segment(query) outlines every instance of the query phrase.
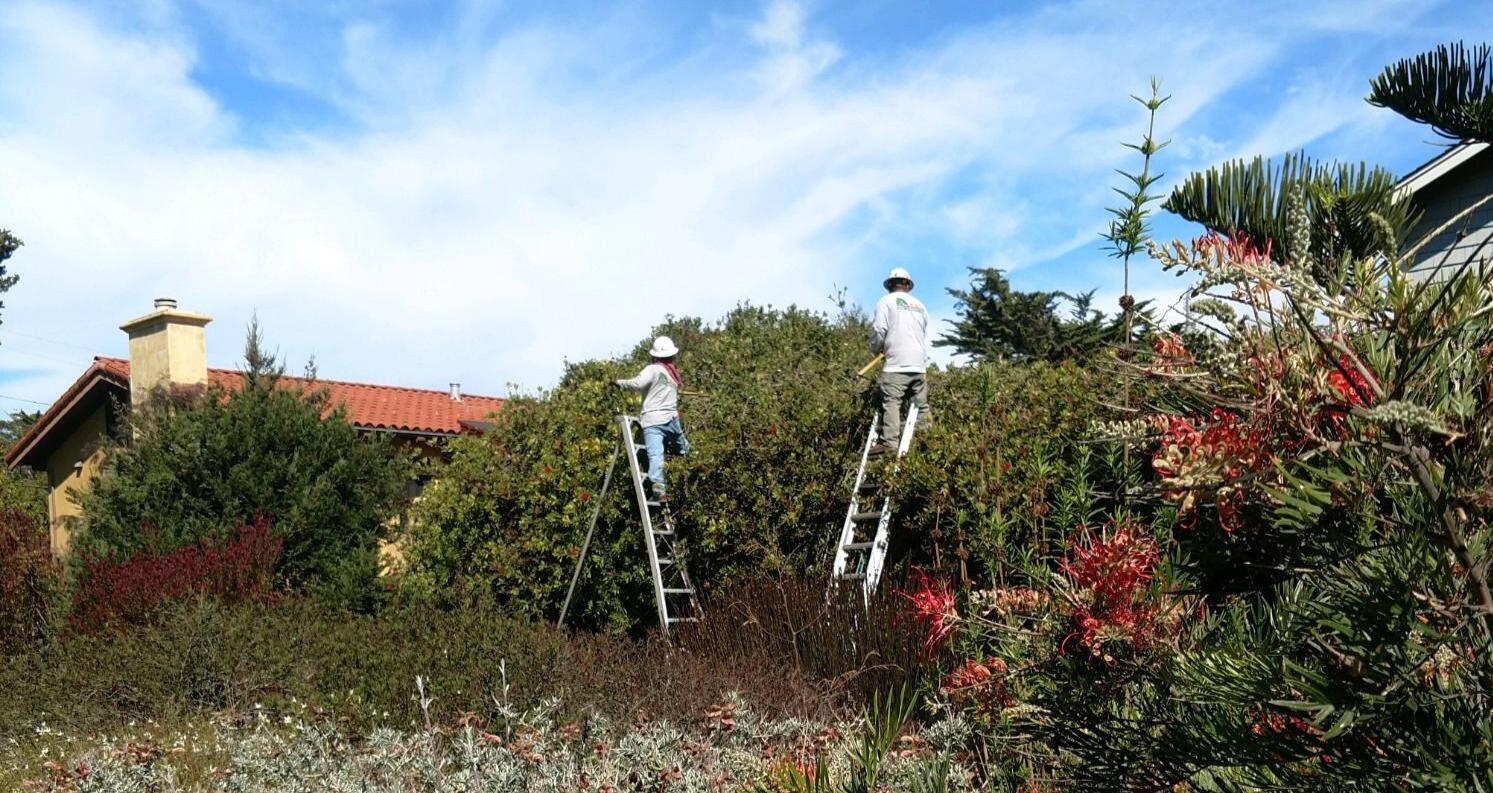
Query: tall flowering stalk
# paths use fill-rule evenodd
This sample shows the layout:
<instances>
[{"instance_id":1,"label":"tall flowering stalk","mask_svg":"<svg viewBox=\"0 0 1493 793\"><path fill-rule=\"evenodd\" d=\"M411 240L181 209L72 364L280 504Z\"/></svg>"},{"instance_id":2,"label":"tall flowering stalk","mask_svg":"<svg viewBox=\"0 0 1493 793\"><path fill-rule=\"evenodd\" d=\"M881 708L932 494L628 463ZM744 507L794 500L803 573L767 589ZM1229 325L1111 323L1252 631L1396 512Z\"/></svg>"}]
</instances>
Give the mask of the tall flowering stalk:
<instances>
[{"instance_id":1,"label":"tall flowering stalk","mask_svg":"<svg viewBox=\"0 0 1493 793\"><path fill-rule=\"evenodd\" d=\"M1151 92L1148 99L1131 96L1147 110L1147 130L1140 142L1122 144L1141 154L1142 166L1138 174L1118 170L1127 186L1113 188L1124 200L1121 206L1108 209L1113 216L1108 231L1103 235L1109 246L1111 256L1122 261L1122 293L1119 302L1123 315L1123 349L1125 360L1131 359L1136 301L1130 291L1130 265L1132 257L1145 249L1150 239L1150 205L1161 198L1148 190L1165 175L1152 172L1152 160L1155 154L1168 145L1170 141L1157 141L1155 137L1156 112L1169 98L1160 95L1160 79L1153 77L1150 84ZM1130 374L1127 369L1123 374L1123 404L1128 411L1131 407L1131 387ZM1121 453L1128 469L1130 459L1130 451L1127 446Z\"/></svg>"}]
</instances>

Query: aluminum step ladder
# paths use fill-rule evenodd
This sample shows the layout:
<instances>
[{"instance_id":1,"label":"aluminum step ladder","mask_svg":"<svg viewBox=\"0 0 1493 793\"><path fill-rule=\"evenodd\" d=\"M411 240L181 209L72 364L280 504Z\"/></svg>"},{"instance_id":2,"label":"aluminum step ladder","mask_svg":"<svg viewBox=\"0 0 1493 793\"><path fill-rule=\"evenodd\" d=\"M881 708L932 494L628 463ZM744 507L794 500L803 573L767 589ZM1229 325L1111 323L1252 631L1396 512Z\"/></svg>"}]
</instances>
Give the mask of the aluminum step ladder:
<instances>
[{"instance_id":1,"label":"aluminum step ladder","mask_svg":"<svg viewBox=\"0 0 1493 793\"><path fill-rule=\"evenodd\" d=\"M645 541L661 629L667 639L674 625L699 621L702 615L698 600L684 563L684 549L668 504L659 502L645 487L646 472L638 456L647 452L641 440L641 426L637 416L619 415L617 419L622 448L626 450Z\"/></svg>"},{"instance_id":2,"label":"aluminum step ladder","mask_svg":"<svg viewBox=\"0 0 1493 793\"><path fill-rule=\"evenodd\" d=\"M883 493L878 508L875 496L882 488L881 477L868 478L868 465L874 459L869 454L877 439L880 414L879 410L873 415L860 458L845 519L837 543L830 584L832 590L843 582L860 581L864 599L868 601L876 589L882 574L888 548L892 511L891 494ZM899 461L909 450L920 412L916 406L910 404L894 459L883 471L887 477L896 472Z\"/></svg>"}]
</instances>

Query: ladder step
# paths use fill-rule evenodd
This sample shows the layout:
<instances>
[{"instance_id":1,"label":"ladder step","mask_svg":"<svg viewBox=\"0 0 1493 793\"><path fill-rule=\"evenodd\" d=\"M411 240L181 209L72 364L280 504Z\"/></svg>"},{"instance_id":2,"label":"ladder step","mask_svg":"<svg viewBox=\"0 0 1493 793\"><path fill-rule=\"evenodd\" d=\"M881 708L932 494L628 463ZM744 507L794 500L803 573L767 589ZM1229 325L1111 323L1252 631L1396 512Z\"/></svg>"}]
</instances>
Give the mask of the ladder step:
<instances>
[{"instance_id":1,"label":"ladder step","mask_svg":"<svg viewBox=\"0 0 1493 793\"><path fill-rule=\"evenodd\" d=\"M865 576L864 572L858 572L856 573L844 573L839 576L839 580L864 580Z\"/></svg>"},{"instance_id":2,"label":"ladder step","mask_svg":"<svg viewBox=\"0 0 1493 793\"><path fill-rule=\"evenodd\" d=\"M851 516L851 520L856 522L876 519L880 519L884 513L880 510L855 513Z\"/></svg>"},{"instance_id":3,"label":"ladder step","mask_svg":"<svg viewBox=\"0 0 1493 793\"><path fill-rule=\"evenodd\" d=\"M661 566L667 565L674 564L674 560L671 558L659 558L657 563Z\"/></svg>"},{"instance_id":4,"label":"ladder step","mask_svg":"<svg viewBox=\"0 0 1493 793\"><path fill-rule=\"evenodd\" d=\"M675 531L671 529L654 529L653 532L654 536L673 536L675 533Z\"/></svg>"},{"instance_id":5,"label":"ladder step","mask_svg":"<svg viewBox=\"0 0 1493 793\"><path fill-rule=\"evenodd\" d=\"M693 594L694 590L691 588L666 588L662 591L666 594Z\"/></svg>"},{"instance_id":6,"label":"ladder step","mask_svg":"<svg viewBox=\"0 0 1493 793\"><path fill-rule=\"evenodd\" d=\"M669 618L668 623L695 623L700 622L700 619L696 617L687 617L683 618Z\"/></svg>"},{"instance_id":7,"label":"ladder step","mask_svg":"<svg viewBox=\"0 0 1493 793\"><path fill-rule=\"evenodd\" d=\"M872 548L874 545L874 541L867 541L865 542L858 542L848 543L842 546L842 550L849 552L849 551L864 550Z\"/></svg>"}]
</instances>

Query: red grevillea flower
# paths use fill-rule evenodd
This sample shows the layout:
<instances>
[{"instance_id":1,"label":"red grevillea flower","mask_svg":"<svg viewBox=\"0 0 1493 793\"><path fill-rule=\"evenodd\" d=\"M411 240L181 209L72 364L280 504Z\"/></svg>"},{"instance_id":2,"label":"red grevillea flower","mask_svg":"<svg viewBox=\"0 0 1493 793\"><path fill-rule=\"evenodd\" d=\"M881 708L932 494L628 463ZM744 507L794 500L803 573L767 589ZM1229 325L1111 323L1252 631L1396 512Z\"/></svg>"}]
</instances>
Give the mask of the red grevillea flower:
<instances>
[{"instance_id":1,"label":"red grevillea flower","mask_svg":"<svg viewBox=\"0 0 1493 793\"><path fill-rule=\"evenodd\" d=\"M1151 345L1156 358L1149 368L1153 371L1162 372L1182 367L1194 360L1193 356L1187 349L1181 337L1176 333L1165 331L1157 334L1152 340Z\"/></svg>"},{"instance_id":2,"label":"red grevillea flower","mask_svg":"<svg viewBox=\"0 0 1493 793\"><path fill-rule=\"evenodd\" d=\"M1231 232L1226 236L1211 232L1195 239L1193 243L1194 250L1203 253L1217 253L1221 259L1248 264L1268 263L1271 259L1273 241L1267 238L1263 246L1256 243L1249 235L1236 230Z\"/></svg>"},{"instance_id":3,"label":"red grevillea flower","mask_svg":"<svg viewBox=\"0 0 1493 793\"><path fill-rule=\"evenodd\" d=\"M1158 544L1152 537L1144 535L1128 523L1120 523L1108 536L1092 540L1086 544L1075 543L1071 551L1059 565L1075 587L1093 592L1095 606L1107 607L1125 604L1133 601L1152 579L1159 556Z\"/></svg>"},{"instance_id":4,"label":"red grevillea flower","mask_svg":"<svg viewBox=\"0 0 1493 793\"><path fill-rule=\"evenodd\" d=\"M1367 376L1352 362L1348 355L1342 354L1338 359L1335 366L1327 377L1327 381L1348 408L1369 404L1374 398L1374 387L1378 382L1371 374Z\"/></svg>"},{"instance_id":5,"label":"red grevillea flower","mask_svg":"<svg viewBox=\"0 0 1493 793\"><path fill-rule=\"evenodd\" d=\"M1075 641L1094 656L1102 656L1106 662L1113 660L1104 647L1115 642L1137 650L1146 650L1153 641L1159 620L1156 608L1146 601L1145 595L1159 561L1159 551L1155 540L1129 524L1121 523L1107 536L1084 543L1074 543L1069 555L1060 563L1060 568L1078 593L1077 603L1071 612L1072 628L1061 644L1060 651L1066 652L1069 643Z\"/></svg>"},{"instance_id":6,"label":"red grevillea flower","mask_svg":"<svg viewBox=\"0 0 1493 793\"><path fill-rule=\"evenodd\" d=\"M1007 690L1005 679L1007 667L1003 659L993 658L986 663L967 660L944 679L941 689L952 703L964 705L973 704L983 708L1010 708L1015 700Z\"/></svg>"},{"instance_id":7,"label":"red grevillea flower","mask_svg":"<svg viewBox=\"0 0 1493 793\"><path fill-rule=\"evenodd\" d=\"M1163 497L1178 503L1181 514L1190 515L1195 511L1199 494L1212 491L1224 531L1237 529L1239 509L1243 501L1243 488L1237 481L1246 474L1268 465L1272 458L1265 432L1245 425L1231 412L1215 408L1205 424L1177 416L1161 417L1161 423L1164 429L1159 449L1152 457L1153 468L1162 477Z\"/></svg>"},{"instance_id":8,"label":"red grevillea flower","mask_svg":"<svg viewBox=\"0 0 1493 793\"><path fill-rule=\"evenodd\" d=\"M909 601L912 605L911 611L915 618L926 623L928 632L923 644L925 652L931 653L954 632L959 619L953 596L946 581L930 577L920 569L914 569L914 588L910 591L896 591L897 595Z\"/></svg>"}]
</instances>

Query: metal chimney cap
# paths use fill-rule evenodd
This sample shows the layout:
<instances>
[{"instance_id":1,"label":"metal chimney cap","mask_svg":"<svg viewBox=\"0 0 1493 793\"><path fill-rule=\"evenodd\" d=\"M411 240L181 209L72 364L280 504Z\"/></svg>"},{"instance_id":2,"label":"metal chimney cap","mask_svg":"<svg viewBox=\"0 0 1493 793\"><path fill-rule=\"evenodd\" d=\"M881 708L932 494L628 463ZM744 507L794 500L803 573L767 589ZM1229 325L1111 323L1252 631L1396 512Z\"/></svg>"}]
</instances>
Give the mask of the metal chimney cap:
<instances>
[{"instance_id":1,"label":"metal chimney cap","mask_svg":"<svg viewBox=\"0 0 1493 793\"><path fill-rule=\"evenodd\" d=\"M159 297L154 300L154 307L157 309L173 309L177 308L177 301L173 298L163 297Z\"/></svg>"},{"instance_id":2,"label":"metal chimney cap","mask_svg":"<svg viewBox=\"0 0 1493 793\"><path fill-rule=\"evenodd\" d=\"M452 382L450 385L450 399L453 401L461 401L461 396L460 383Z\"/></svg>"}]
</instances>

